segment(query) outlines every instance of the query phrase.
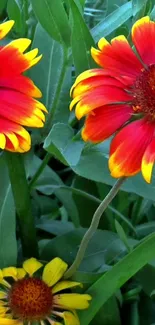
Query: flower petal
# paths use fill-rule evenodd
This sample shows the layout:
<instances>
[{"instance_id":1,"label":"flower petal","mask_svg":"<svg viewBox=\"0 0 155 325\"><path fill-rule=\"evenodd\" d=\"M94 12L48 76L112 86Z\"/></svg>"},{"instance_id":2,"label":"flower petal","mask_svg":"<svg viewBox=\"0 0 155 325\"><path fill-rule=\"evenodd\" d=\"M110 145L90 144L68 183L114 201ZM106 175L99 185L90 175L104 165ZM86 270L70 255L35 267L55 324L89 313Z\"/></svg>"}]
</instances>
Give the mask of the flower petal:
<instances>
[{"instance_id":1,"label":"flower petal","mask_svg":"<svg viewBox=\"0 0 155 325\"><path fill-rule=\"evenodd\" d=\"M24 261L23 265L23 269L30 275L28 276L31 276L38 270L43 266L43 264L39 262L36 258L31 258L29 259L25 261Z\"/></svg>"},{"instance_id":2,"label":"flower petal","mask_svg":"<svg viewBox=\"0 0 155 325\"><path fill-rule=\"evenodd\" d=\"M5 299L7 297L7 293L6 292L0 291L0 299Z\"/></svg>"},{"instance_id":3,"label":"flower petal","mask_svg":"<svg viewBox=\"0 0 155 325\"><path fill-rule=\"evenodd\" d=\"M70 105L70 109L72 109L75 104L76 106L75 113L77 118L79 119L98 107L100 107L104 105L117 103L122 102L126 102L131 101L132 98L128 93L121 89L116 87L104 86L100 86L86 93L86 95L80 95L73 99Z\"/></svg>"},{"instance_id":4,"label":"flower petal","mask_svg":"<svg viewBox=\"0 0 155 325\"><path fill-rule=\"evenodd\" d=\"M52 325L62 325L62 323L61 323L49 318L48 316L47 318L48 322ZM46 324L42 321L41 320L41 325L44 324L44 325Z\"/></svg>"},{"instance_id":5,"label":"flower petal","mask_svg":"<svg viewBox=\"0 0 155 325\"><path fill-rule=\"evenodd\" d=\"M68 265L61 259L57 257L50 261L44 268L42 278L45 283L50 287L57 283L62 277L67 269Z\"/></svg>"},{"instance_id":6,"label":"flower petal","mask_svg":"<svg viewBox=\"0 0 155 325\"><path fill-rule=\"evenodd\" d=\"M130 46L125 36L121 35L120 35L111 40L111 45L105 38L101 38L99 42L98 43L99 51L92 47L91 53L94 60L102 67L109 70L110 71L123 75L132 77L134 81L136 76L140 73L143 67Z\"/></svg>"},{"instance_id":7,"label":"flower petal","mask_svg":"<svg viewBox=\"0 0 155 325\"><path fill-rule=\"evenodd\" d=\"M111 173L113 177L129 176L134 175L140 171L141 167L142 158L147 147L151 141L153 136L154 130L155 129L154 124L149 122L144 119L142 119L131 123L123 128L114 138L111 143L110 153L109 166Z\"/></svg>"},{"instance_id":8,"label":"flower petal","mask_svg":"<svg viewBox=\"0 0 155 325\"><path fill-rule=\"evenodd\" d=\"M15 152L20 152L22 148L23 151L28 151L30 148L31 143L31 139L29 133L21 126L6 119L4 119L0 118L0 148Z\"/></svg>"},{"instance_id":9,"label":"flower petal","mask_svg":"<svg viewBox=\"0 0 155 325\"><path fill-rule=\"evenodd\" d=\"M17 271L16 267L6 267L8 268L4 268L2 269L3 277L12 277L16 282L17 278Z\"/></svg>"},{"instance_id":10,"label":"flower petal","mask_svg":"<svg viewBox=\"0 0 155 325\"><path fill-rule=\"evenodd\" d=\"M76 79L70 91L70 95L72 94L72 90L76 87L79 82L80 84L80 82L85 80L96 76L96 77L101 76L108 76L110 75L108 71L108 73L106 72L104 71L106 70L100 69L91 69L87 70L81 73Z\"/></svg>"},{"instance_id":11,"label":"flower petal","mask_svg":"<svg viewBox=\"0 0 155 325\"><path fill-rule=\"evenodd\" d=\"M61 291L65 289L72 288L78 286L83 287L83 286L82 284L78 282L68 281L61 281L57 283L52 289L52 294L56 294L54 293Z\"/></svg>"},{"instance_id":12,"label":"flower petal","mask_svg":"<svg viewBox=\"0 0 155 325\"><path fill-rule=\"evenodd\" d=\"M4 318L0 318L0 325L23 325L23 322L19 320L16 320Z\"/></svg>"},{"instance_id":13,"label":"flower petal","mask_svg":"<svg viewBox=\"0 0 155 325\"><path fill-rule=\"evenodd\" d=\"M125 85L129 85L133 84L133 82L132 78L125 76L118 75L118 74L108 70L104 69L90 69L81 73L76 79L72 87L71 88L70 92L70 96L72 96L73 91L78 84L82 82L88 82L89 85L89 80L92 79L92 80L96 78L94 77L100 78L98 77L105 79L106 77L110 77L114 79L115 80L119 81ZM122 85L120 86L119 84L120 88Z\"/></svg>"},{"instance_id":14,"label":"flower petal","mask_svg":"<svg viewBox=\"0 0 155 325\"><path fill-rule=\"evenodd\" d=\"M28 48L31 43L31 40L26 38L18 38L20 39L16 39L12 41L11 42L11 46L15 48L15 49L19 48L17 49L22 53ZM10 44L9 42L8 47Z\"/></svg>"},{"instance_id":15,"label":"flower petal","mask_svg":"<svg viewBox=\"0 0 155 325\"><path fill-rule=\"evenodd\" d=\"M22 268L17 268L17 279L19 280L24 278L26 274L26 271Z\"/></svg>"},{"instance_id":16,"label":"flower petal","mask_svg":"<svg viewBox=\"0 0 155 325\"><path fill-rule=\"evenodd\" d=\"M151 21L150 20L149 16L146 16L136 21L132 28L132 40L138 52L142 59L145 64L154 64L155 62L155 22Z\"/></svg>"},{"instance_id":17,"label":"flower petal","mask_svg":"<svg viewBox=\"0 0 155 325\"><path fill-rule=\"evenodd\" d=\"M132 110L130 106L124 105L109 105L105 106L97 108L91 113L90 113L86 119L84 127L82 131L82 137L84 141L100 142L103 141L109 137L119 129L123 124L129 120L132 114Z\"/></svg>"},{"instance_id":18,"label":"flower petal","mask_svg":"<svg viewBox=\"0 0 155 325\"><path fill-rule=\"evenodd\" d=\"M56 295L53 297L53 301L54 305L58 306L59 308L76 309L81 309L79 310L85 309L89 307L89 301L92 299L90 295L86 294L70 293L68 294L60 294Z\"/></svg>"},{"instance_id":19,"label":"flower petal","mask_svg":"<svg viewBox=\"0 0 155 325\"><path fill-rule=\"evenodd\" d=\"M62 315L64 319L65 323L65 325L80 325L80 323L79 319L77 315L70 312L66 312L68 311L64 312L63 311Z\"/></svg>"},{"instance_id":20,"label":"flower petal","mask_svg":"<svg viewBox=\"0 0 155 325\"><path fill-rule=\"evenodd\" d=\"M8 119L9 120L25 126L34 127L42 127L44 123L45 119L45 117L43 113L42 114L42 110L46 110L43 104L40 102L32 98L31 97L21 93L13 90L1 89L0 90L0 116Z\"/></svg>"},{"instance_id":21,"label":"flower petal","mask_svg":"<svg viewBox=\"0 0 155 325\"><path fill-rule=\"evenodd\" d=\"M10 20L1 24L0 25L0 39L3 39L9 32L12 28L15 22L13 21L15 20Z\"/></svg>"},{"instance_id":22,"label":"flower petal","mask_svg":"<svg viewBox=\"0 0 155 325\"><path fill-rule=\"evenodd\" d=\"M114 78L105 76L102 77L98 76L99 77L95 76L97 77L92 77L83 81L80 82L75 88L72 95L73 97L73 98L79 95L86 94L86 92L89 92L98 87L103 86L113 86L121 88L125 87L124 86L121 82Z\"/></svg>"},{"instance_id":23,"label":"flower petal","mask_svg":"<svg viewBox=\"0 0 155 325\"><path fill-rule=\"evenodd\" d=\"M42 95L41 91L37 88L31 79L25 76L21 75L17 76L12 77L14 78L6 77L0 78L0 87L3 88L7 88L7 90L11 89L15 90L32 97L40 98Z\"/></svg>"},{"instance_id":24,"label":"flower petal","mask_svg":"<svg viewBox=\"0 0 155 325\"><path fill-rule=\"evenodd\" d=\"M155 159L155 138L153 138L153 139L146 149L146 150L143 156L142 161L142 167L141 165L142 174L146 182L150 183L151 181L152 171Z\"/></svg>"},{"instance_id":25,"label":"flower petal","mask_svg":"<svg viewBox=\"0 0 155 325\"><path fill-rule=\"evenodd\" d=\"M8 307L0 306L0 317L3 317L1 316L6 314L6 312L11 308Z\"/></svg>"},{"instance_id":26,"label":"flower petal","mask_svg":"<svg viewBox=\"0 0 155 325\"><path fill-rule=\"evenodd\" d=\"M1 78L5 77L18 75L25 71L31 67L38 62L41 58L41 56L35 57L37 55L38 51L39 50L35 49L25 54L22 53L30 43L31 41L27 39L21 40L15 40L4 46L0 47L0 61L4 63L1 66Z\"/></svg>"}]
</instances>

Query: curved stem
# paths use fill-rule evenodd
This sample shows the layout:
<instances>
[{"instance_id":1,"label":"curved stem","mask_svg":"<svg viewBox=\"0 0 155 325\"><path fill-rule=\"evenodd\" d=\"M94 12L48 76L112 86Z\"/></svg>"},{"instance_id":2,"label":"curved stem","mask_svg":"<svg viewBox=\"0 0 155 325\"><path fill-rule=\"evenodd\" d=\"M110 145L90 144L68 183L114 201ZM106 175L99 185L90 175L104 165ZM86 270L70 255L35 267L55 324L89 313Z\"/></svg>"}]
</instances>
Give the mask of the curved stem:
<instances>
[{"instance_id":1,"label":"curved stem","mask_svg":"<svg viewBox=\"0 0 155 325\"><path fill-rule=\"evenodd\" d=\"M36 182L39 177L48 163L51 157L51 154L47 153L41 163L39 167L36 171L34 175L29 183L29 189L31 190L33 186Z\"/></svg>"},{"instance_id":2,"label":"curved stem","mask_svg":"<svg viewBox=\"0 0 155 325\"><path fill-rule=\"evenodd\" d=\"M67 271L64 276L65 278L66 279L72 276L76 271L80 265L84 257L85 253L86 250L91 239L93 235L97 229L102 215L105 210L109 204L111 202L118 192L122 184L126 178L124 177L121 178L117 180L117 181L112 188L105 198L101 203L95 212L90 226L84 236L82 240L78 251L75 259L73 263L69 269Z\"/></svg>"},{"instance_id":3,"label":"curved stem","mask_svg":"<svg viewBox=\"0 0 155 325\"><path fill-rule=\"evenodd\" d=\"M38 257L38 245L37 241L35 225L33 215L32 215L30 195L27 182L24 163L23 158L23 154L14 153L6 152L5 155L8 167L11 184L17 215L20 229L22 248L24 257Z\"/></svg>"}]
</instances>

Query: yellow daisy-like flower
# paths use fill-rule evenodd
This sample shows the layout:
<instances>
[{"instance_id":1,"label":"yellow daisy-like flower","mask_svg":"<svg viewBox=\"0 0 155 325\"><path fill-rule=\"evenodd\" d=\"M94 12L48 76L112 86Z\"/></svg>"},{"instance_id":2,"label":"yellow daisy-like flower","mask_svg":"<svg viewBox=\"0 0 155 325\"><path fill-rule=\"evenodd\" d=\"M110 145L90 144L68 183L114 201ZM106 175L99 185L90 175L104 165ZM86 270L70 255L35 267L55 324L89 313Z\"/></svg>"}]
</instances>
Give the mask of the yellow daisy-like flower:
<instances>
[{"instance_id":1,"label":"yellow daisy-like flower","mask_svg":"<svg viewBox=\"0 0 155 325\"><path fill-rule=\"evenodd\" d=\"M86 309L89 305L89 300L91 300L91 296L87 294L71 293L63 293L63 290L78 286L82 286L81 283L77 282L63 280L59 281L63 276L67 268L67 264L59 258L55 258L43 267L42 277L38 277L35 273L44 265L34 258L30 258L23 263L23 268L10 267L0 270L0 282L1 286L0 295L0 325L23 325L25 324L30 325L37 321L41 325L49 324L54 325L79 325L80 323L77 315L74 309ZM7 279L11 278L11 282Z\"/></svg>"}]
</instances>

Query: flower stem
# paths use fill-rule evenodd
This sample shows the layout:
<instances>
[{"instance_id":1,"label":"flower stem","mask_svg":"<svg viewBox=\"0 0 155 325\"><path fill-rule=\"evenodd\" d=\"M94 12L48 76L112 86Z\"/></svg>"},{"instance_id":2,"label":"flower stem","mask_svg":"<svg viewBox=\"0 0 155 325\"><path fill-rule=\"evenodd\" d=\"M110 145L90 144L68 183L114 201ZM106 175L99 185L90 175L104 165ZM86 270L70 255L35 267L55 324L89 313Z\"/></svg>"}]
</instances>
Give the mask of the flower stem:
<instances>
[{"instance_id":1,"label":"flower stem","mask_svg":"<svg viewBox=\"0 0 155 325\"><path fill-rule=\"evenodd\" d=\"M51 154L47 153L41 163L39 167L36 171L36 172L29 183L29 189L30 191L33 187L33 186L36 182L41 174L48 163L51 157Z\"/></svg>"},{"instance_id":2,"label":"flower stem","mask_svg":"<svg viewBox=\"0 0 155 325\"><path fill-rule=\"evenodd\" d=\"M31 209L31 205L30 196L25 170L23 158L23 154L14 153L6 152L5 155L8 167L11 184L17 215L20 230L23 255L26 257L38 257L38 245L37 241L35 225L34 220Z\"/></svg>"},{"instance_id":3,"label":"flower stem","mask_svg":"<svg viewBox=\"0 0 155 325\"><path fill-rule=\"evenodd\" d=\"M122 184L126 178L125 177L121 177L123 178L118 179L110 191L105 198L98 207L93 216L91 224L84 236L82 240L78 251L75 259L73 263L69 269L67 271L64 276L65 278L66 279L72 276L76 271L79 267L84 257L85 253L85 252L92 237L97 229L102 215L105 210L108 206L110 202L111 202L118 192Z\"/></svg>"}]
</instances>

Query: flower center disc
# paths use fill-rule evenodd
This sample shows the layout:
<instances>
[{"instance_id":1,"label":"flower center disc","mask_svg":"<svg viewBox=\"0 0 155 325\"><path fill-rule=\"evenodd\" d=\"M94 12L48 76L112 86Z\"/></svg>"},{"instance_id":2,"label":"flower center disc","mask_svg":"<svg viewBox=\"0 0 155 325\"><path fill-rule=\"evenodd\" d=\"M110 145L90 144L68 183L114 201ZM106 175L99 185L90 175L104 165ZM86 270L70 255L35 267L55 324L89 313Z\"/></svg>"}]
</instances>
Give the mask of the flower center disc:
<instances>
[{"instance_id":1,"label":"flower center disc","mask_svg":"<svg viewBox=\"0 0 155 325\"><path fill-rule=\"evenodd\" d=\"M27 278L29 279L25 279L19 280L13 284L9 294L9 305L13 314L14 318L19 318L25 320L39 320L44 318L50 314L52 306L52 295L51 290L41 279L31 278Z\"/></svg>"},{"instance_id":2,"label":"flower center disc","mask_svg":"<svg viewBox=\"0 0 155 325\"><path fill-rule=\"evenodd\" d=\"M133 102L133 109L138 113L145 113L151 120L155 120L155 65L152 65L148 67L148 69L143 71L137 78L134 85L133 90L134 101Z\"/></svg>"}]
</instances>

